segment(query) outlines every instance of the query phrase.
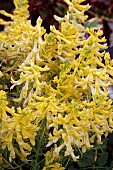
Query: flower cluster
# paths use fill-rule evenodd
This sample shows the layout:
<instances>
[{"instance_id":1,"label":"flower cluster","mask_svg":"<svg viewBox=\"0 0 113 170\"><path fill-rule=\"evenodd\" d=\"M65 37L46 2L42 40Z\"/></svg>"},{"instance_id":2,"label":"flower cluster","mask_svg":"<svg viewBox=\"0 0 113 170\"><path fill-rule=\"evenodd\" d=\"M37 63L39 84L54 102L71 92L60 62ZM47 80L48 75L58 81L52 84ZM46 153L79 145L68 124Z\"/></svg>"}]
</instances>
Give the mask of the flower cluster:
<instances>
[{"instance_id":1,"label":"flower cluster","mask_svg":"<svg viewBox=\"0 0 113 170\"><path fill-rule=\"evenodd\" d=\"M46 169L51 168L51 170L57 170L55 169L64 170L64 166L63 168L60 163L56 162L58 158L54 158L53 155L54 154L50 151L49 151L45 154L46 162L44 167L43 170L48 170Z\"/></svg>"},{"instance_id":2,"label":"flower cluster","mask_svg":"<svg viewBox=\"0 0 113 170\"><path fill-rule=\"evenodd\" d=\"M35 27L34 28L31 24L31 22L32 21L28 20L29 15L28 6L28 2L25 0L21 1L17 0L14 0L15 8L14 13L13 15L6 12L2 10L1 9L0 14L4 15L11 18L12 21L7 21L7 22L1 19L0 20L0 24L5 25L6 25L5 29L4 31L0 33L1 34L0 45L1 56L0 57L0 61L6 60L6 65L8 62L8 68L6 67L2 69L5 71L12 71L16 70L19 64L21 64L22 60L24 60L30 52L32 49L34 44L34 40L38 39L40 35L39 30L41 22L40 24L37 20L37 23ZM42 27L41 28L41 33L43 34L45 33L45 29ZM9 66L10 64L10 68Z\"/></svg>"},{"instance_id":3,"label":"flower cluster","mask_svg":"<svg viewBox=\"0 0 113 170\"><path fill-rule=\"evenodd\" d=\"M61 150L65 147L65 152L64 156L70 155L75 162L79 157L74 154L75 148L80 148L84 152L92 147L95 140L100 144L102 143L101 138L103 136L107 136L109 132L113 132L113 108L112 101L108 96L108 86L113 84L112 75L113 63L110 59L109 53L102 52L101 54L100 49L104 50L107 46L101 30L96 31L92 28L84 28L82 24L87 17L83 14L89 7L89 5L85 6L80 4L83 0L64 0L69 6L69 10L63 19L57 16L54 17L60 22L60 30L58 30L52 25L50 29L51 31L48 35L41 26L42 21L40 17L38 18L36 27L30 26L28 21L24 18L21 12L21 4L19 0L15 0L16 10L20 12L15 12L13 17L15 20L11 21L11 25L7 27L5 32L1 33L5 37L1 41L6 40L0 44L3 52L3 44L8 45L8 49L9 59L16 58L16 59L21 55L22 59L18 69L18 78L13 76L11 80L12 85L10 89L12 90L15 86L21 88L20 97L13 100L22 106L17 109L7 107L7 103L1 105L2 110L1 114L2 136L1 134L2 147L4 148L7 146L10 153L10 159L15 158L15 151L13 143L17 142L19 146L19 152L25 157L28 155L32 148L28 143L35 145L34 139L39 128L40 123L45 117L47 124L47 128L49 132L47 147L54 144L53 152L53 156L59 155ZM12 40L10 40L7 33L8 31L12 33ZM9 49L11 44L13 44L14 52ZM85 37L85 32L89 35L87 39ZM14 39L16 33L17 35L17 40ZM1 91L1 99L3 95L3 91ZM104 58L105 64L101 63ZM24 4L27 4L27 0L25 0ZM14 62L18 65L18 60ZM18 54L18 48L21 49ZM14 28L16 32L13 34ZM12 25L16 23L15 27ZM7 101L4 99L3 103Z\"/></svg>"},{"instance_id":4,"label":"flower cluster","mask_svg":"<svg viewBox=\"0 0 113 170\"><path fill-rule=\"evenodd\" d=\"M34 113L29 109L26 108L22 109L19 107L16 112L14 108L15 107L10 108L7 106L8 104L5 92L1 90L0 93L0 133L0 140L2 144L2 148L3 150L7 147L10 152L10 156L9 159L11 162L12 158L15 158L15 153L20 156L21 156L21 158L25 159L32 149L30 142L34 147L35 143L35 139L36 133L38 130L38 128L36 122L36 117ZM19 150L12 144L17 143L19 146Z\"/></svg>"}]
</instances>

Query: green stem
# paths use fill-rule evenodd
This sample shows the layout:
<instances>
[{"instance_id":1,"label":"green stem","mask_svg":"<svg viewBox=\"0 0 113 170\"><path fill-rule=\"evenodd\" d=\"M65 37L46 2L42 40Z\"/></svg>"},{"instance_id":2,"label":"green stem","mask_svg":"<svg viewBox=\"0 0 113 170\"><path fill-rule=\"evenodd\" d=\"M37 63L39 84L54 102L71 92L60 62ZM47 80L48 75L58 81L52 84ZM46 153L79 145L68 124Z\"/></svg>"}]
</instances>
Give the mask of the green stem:
<instances>
[{"instance_id":1,"label":"green stem","mask_svg":"<svg viewBox=\"0 0 113 170\"><path fill-rule=\"evenodd\" d=\"M42 134L42 135L39 141L38 146L36 153L36 157L35 161L34 170L37 170L37 165L39 165L38 160L39 155L40 151L40 149L42 142L43 137L45 133L45 127ZM39 149L38 150L38 148L39 148Z\"/></svg>"}]
</instances>

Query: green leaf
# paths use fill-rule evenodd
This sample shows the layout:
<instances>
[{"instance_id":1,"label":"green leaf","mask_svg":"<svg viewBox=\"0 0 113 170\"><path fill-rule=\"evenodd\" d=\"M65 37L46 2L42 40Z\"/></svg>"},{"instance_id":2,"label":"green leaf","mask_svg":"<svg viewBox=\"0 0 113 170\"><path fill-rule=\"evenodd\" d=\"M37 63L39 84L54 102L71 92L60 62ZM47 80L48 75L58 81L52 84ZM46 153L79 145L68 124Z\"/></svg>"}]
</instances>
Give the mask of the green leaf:
<instances>
[{"instance_id":1,"label":"green leaf","mask_svg":"<svg viewBox=\"0 0 113 170\"><path fill-rule=\"evenodd\" d=\"M78 161L78 166L81 167L86 167L91 165L92 163L91 159L83 158Z\"/></svg>"},{"instance_id":2,"label":"green leaf","mask_svg":"<svg viewBox=\"0 0 113 170\"><path fill-rule=\"evenodd\" d=\"M69 168L68 166L68 170L77 170L77 168L75 168L72 164Z\"/></svg>"},{"instance_id":3,"label":"green leaf","mask_svg":"<svg viewBox=\"0 0 113 170\"><path fill-rule=\"evenodd\" d=\"M93 150L94 151L90 150L88 151L86 151L83 156L83 157L93 160L95 156L95 151Z\"/></svg>"},{"instance_id":4,"label":"green leaf","mask_svg":"<svg viewBox=\"0 0 113 170\"><path fill-rule=\"evenodd\" d=\"M103 152L105 153L100 153L98 158L97 159L97 164L100 166L104 166L106 164L108 157L108 152Z\"/></svg>"},{"instance_id":5,"label":"green leaf","mask_svg":"<svg viewBox=\"0 0 113 170\"><path fill-rule=\"evenodd\" d=\"M107 147L107 139L105 138L106 139L102 139L102 144L95 143L94 148L98 150L105 151Z\"/></svg>"},{"instance_id":6,"label":"green leaf","mask_svg":"<svg viewBox=\"0 0 113 170\"><path fill-rule=\"evenodd\" d=\"M8 163L4 162L2 165L2 167L8 169L10 167Z\"/></svg>"},{"instance_id":7,"label":"green leaf","mask_svg":"<svg viewBox=\"0 0 113 170\"><path fill-rule=\"evenodd\" d=\"M110 165L111 168L113 168L113 160Z\"/></svg>"},{"instance_id":8,"label":"green leaf","mask_svg":"<svg viewBox=\"0 0 113 170\"><path fill-rule=\"evenodd\" d=\"M97 28L101 26L102 22L99 22L101 21L96 18L93 18L89 20L85 23L85 27L87 27L91 28L92 27Z\"/></svg>"}]
</instances>

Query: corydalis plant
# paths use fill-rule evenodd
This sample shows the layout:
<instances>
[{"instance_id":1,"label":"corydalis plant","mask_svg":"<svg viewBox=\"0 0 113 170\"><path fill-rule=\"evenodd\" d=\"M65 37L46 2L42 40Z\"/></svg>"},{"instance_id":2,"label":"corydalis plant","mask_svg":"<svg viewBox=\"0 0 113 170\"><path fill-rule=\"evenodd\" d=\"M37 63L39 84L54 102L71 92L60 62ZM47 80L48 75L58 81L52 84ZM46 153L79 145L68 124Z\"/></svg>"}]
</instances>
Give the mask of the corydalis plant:
<instances>
[{"instance_id":1,"label":"corydalis plant","mask_svg":"<svg viewBox=\"0 0 113 170\"><path fill-rule=\"evenodd\" d=\"M38 132L40 126L40 122L44 119L46 119L46 125L49 132L47 147L53 145L53 156L58 156L63 148L65 148L64 156L70 155L75 162L79 157L75 155L74 151L78 148L84 152L92 147L95 140L100 144L102 143L101 138L103 136L107 136L109 132L113 132L113 118L112 109L113 111L112 101L108 96L107 91L109 85L113 83L111 76L113 76L112 70L113 62L110 58L109 53L100 53L100 49L104 50L107 46L105 43L105 38L100 38L104 33L100 30L96 31L92 28L90 29L83 26L84 23L87 18L84 13L89 7L89 5L83 5L79 4L84 0L65 0L69 7L67 14L62 18L55 15L55 19L60 22L60 30L58 30L53 26L49 27L51 31L48 35L41 26L42 21L40 16L37 21L37 26L33 28L37 34L32 34L33 29L30 35L26 34L26 37L28 44L32 42L31 51L27 54L24 50L21 54L24 59L19 66L18 73L19 79L16 80L16 77L11 77L12 89L16 86L21 87L20 97L13 99L24 109L32 111L26 113L36 119L30 123L35 123ZM2 146L9 147L9 142L5 143L4 139L8 132L7 126L6 128L2 122L1 130L2 132L1 139L2 137ZM18 13L16 17L16 21L21 20L24 16L19 12L23 6L18 7L21 1L15 1ZM26 32L25 28L19 38L20 46L23 41L22 37ZM15 135L17 130L15 128L15 134L11 136L13 140L19 136ZM12 116L6 115L13 121L14 117L12 113ZM21 155L27 156L20 148ZM16 25L18 29L21 24L17 22ZM89 36L86 40L85 35L87 32ZM25 145L24 149L30 151L27 146ZM10 156L10 160L15 156L14 154ZM102 58L104 58L105 64L102 63ZM32 137L32 143L35 139L35 136ZM31 141L30 134L27 138ZM32 129L31 134L35 131ZM27 0L25 2L27 7ZM18 58L18 55L14 56Z\"/></svg>"}]
</instances>

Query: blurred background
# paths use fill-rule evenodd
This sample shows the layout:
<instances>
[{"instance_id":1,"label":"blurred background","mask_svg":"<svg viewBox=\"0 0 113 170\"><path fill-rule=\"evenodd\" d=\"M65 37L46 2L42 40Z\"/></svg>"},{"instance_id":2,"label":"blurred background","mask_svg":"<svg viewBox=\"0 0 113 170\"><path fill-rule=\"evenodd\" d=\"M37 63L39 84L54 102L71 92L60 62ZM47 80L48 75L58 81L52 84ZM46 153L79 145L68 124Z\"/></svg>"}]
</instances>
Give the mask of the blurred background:
<instances>
[{"instance_id":1,"label":"blurred background","mask_svg":"<svg viewBox=\"0 0 113 170\"><path fill-rule=\"evenodd\" d=\"M109 47L113 46L113 0L87 0L83 3L85 4L89 3L91 7L86 13L89 16L87 22L84 24L89 27L94 26L95 28L100 27L104 32L105 38L106 36L107 42ZM53 15L55 14L62 17L63 16L66 14L68 6L66 4L63 0L29 0L29 12L30 14L29 19L31 19L31 22L33 26L35 26L38 15L39 17L40 15L43 20L43 25L46 29L48 33L49 31L50 25L55 25L58 29L59 25L58 24L54 19ZM12 14L15 7L13 3L13 0L0 0L0 10L4 10L3 9ZM10 20L10 18L0 15L0 18L2 18L6 21ZM4 30L4 26L0 25L0 30Z\"/></svg>"}]
</instances>

